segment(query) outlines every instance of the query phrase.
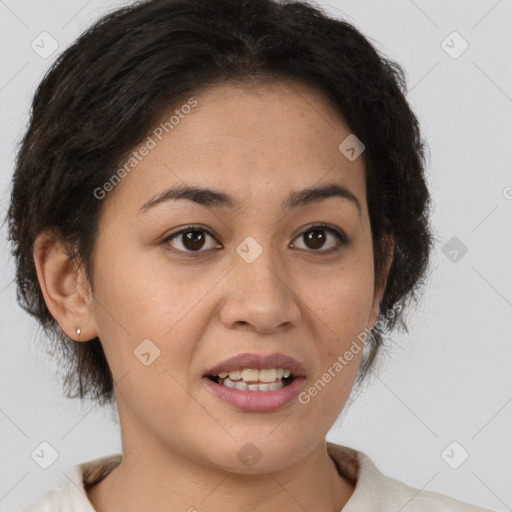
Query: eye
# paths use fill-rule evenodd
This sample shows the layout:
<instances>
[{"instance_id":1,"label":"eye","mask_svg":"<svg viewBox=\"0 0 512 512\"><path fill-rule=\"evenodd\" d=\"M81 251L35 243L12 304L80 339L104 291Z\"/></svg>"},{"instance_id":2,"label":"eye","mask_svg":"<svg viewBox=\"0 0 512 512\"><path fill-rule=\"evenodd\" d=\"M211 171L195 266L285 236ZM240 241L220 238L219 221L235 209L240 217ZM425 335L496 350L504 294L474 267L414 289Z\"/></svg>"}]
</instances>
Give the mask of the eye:
<instances>
[{"instance_id":1,"label":"eye","mask_svg":"<svg viewBox=\"0 0 512 512\"><path fill-rule=\"evenodd\" d=\"M180 252L205 252L200 250L203 249L207 250L218 247L218 244L211 244L208 246L207 241L208 237L215 241L215 237L208 231L203 228L189 226L165 238L162 242L164 244L169 244Z\"/></svg>"},{"instance_id":2,"label":"eye","mask_svg":"<svg viewBox=\"0 0 512 512\"><path fill-rule=\"evenodd\" d=\"M307 247L301 247L296 244L292 244L292 246L300 249L311 249L307 252L316 252L322 254L329 254L338 250L340 246L348 244L348 239L344 233L335 228L323 223L319 223L311 226L300 234L295 240L299 240L301 237ZM179 253L194 253L205 252L209 250L222 247L216 240L215 236L210 232L204 228L193 226L188 226L163 239L161 244L169 244ZM326 243L331 237L331 244ZM327 249L320 250L327 244Z\"/></svg>"},{"instance_id":3,"label":"eye","mask_svg":"<svg viewBox=\"0 0 512 512\"><path fill-rule=\"evenodd\" d=\"M344 233L323 223L321 223L309 227L308 229L302 232L296 240L302 239L306 245L305 249L312 249L312 252L319 252L324 254L333 252L338 250L340 246L348 244L348 239ZM318 250L325 246L330 235L332 241L326 249L320 251ZM292 244L293 248L298 246L296 244ZM305 247L298 247L301 249Z\"/></svg>"}]
</instances>

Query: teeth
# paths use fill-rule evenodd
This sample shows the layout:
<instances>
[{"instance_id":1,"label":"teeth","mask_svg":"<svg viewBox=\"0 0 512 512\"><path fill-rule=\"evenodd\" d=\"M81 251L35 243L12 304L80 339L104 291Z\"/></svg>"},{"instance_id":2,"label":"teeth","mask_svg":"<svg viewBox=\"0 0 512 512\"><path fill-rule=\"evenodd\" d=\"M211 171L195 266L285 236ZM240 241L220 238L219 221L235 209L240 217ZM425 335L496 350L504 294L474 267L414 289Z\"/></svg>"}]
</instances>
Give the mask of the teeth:
<instances>
[{"instance_id":1,"label":"teeth","mask_svg":"<svg viewBox=\"0 0 512 512\"><path fill-rule=\"evenodd\" d=\"M265 383L270 383L275 381L277 372L276 369L264 369L259 371L259 381Z\"/></svg>"},{"instance_id":2,"label":"teeth","mask_svg":"<svg viewBox=\"0 0 512 512\"><path fill-rule=\"evenodd\" d=\"M241 373L241 378L242 378L244 382L258 382L259 378L258 379L259 374L259 370L251 369L244 369Z\"/></svg>"},{"instance_id":3,"label":"teeth","mask_svg":"<svg viewBox=\"0 0 512 512\"><path fill-rule=\"evenodd\" d=\"M237 370L238 371L230 371L229 374L229 378L234 381L239 380L240 380L241 376L241 372Z\"/></svg>"},{"instance_id":4,"label":"teeth","mask_svg":"<svg viewBox=\"0 0 512 512\"><path fill-rule=\"evenodd\" d=\"M233 381L229 378L225 378L221 383L223 385L232 388L244 391L271 391L281 389L284 385L282 381L278 381L271 383L251 384L247 384L242 380L237 381Z\"/></svg>"},{"instance_id":5,"label":"teeth","mask_svg":"<svg viewBox=\"0 0 512 512\"><path fill-rule=\"evenodd\" d=\"M287 378L291 376L291 370L280 368L269 368L260 370L254 369L248 369L236 370L228 372L224 371L218 373L218 383L227 387L237 389L244 391L270 391L279 389L284 386L283 378Z\"/></svg>"},{"instance_id":6,"label":"teeth","mask_svg":"<svg viewBox=\"0 0 512 512\"><path fill-rule=\"evenodd\" d=\"M251 382L272 383L283 378L287 378L291 375L291 371L287 369L277 368L279 369L272 368L268 369L259 370L255 369L246 369L227 372L220 372L218 375L219 378L223 379L229 376L229 380L236 381L242 380L245 382Z\"/></svg>"},{"instance_id":7,"label":"teeth","mask_svg":"<svg viewBox=\"0 0 512 512\"><path fill-rule=\"evenodd\" d=\"M235 389L238 389L243 391L247 391L248 389L247 383L246 385L245 382L241 381L236 381L235 384Z\"/></svg>"}]
</instances>

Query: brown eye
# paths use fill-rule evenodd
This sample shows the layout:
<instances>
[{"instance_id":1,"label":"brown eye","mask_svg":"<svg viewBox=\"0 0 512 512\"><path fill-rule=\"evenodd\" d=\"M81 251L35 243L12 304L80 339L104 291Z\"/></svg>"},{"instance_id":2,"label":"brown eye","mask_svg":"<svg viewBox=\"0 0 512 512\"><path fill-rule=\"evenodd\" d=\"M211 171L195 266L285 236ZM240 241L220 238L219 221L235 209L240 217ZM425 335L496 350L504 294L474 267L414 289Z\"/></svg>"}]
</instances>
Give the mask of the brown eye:
<instances>
[{"instance_id":1,"label":"brown eye","mask_svg":"<svg viewBox=\"0 0 512 512\"><path fill-rule=\"evenodd\" d=\"M293 247L309 249L313 252L328 253L335 251L342 245L346 244L348 240L344 234L333 228L322 224L313 226L300 234L297 240L302 240L305 247L301 247L294 243Z\"/></svg>"},{"instance_id":2,"label":"brown eye","mask_svg":"<svg viewBox=\"0 0 512 512\"><path fill-rule=\"evenodd\" d=\"M303 233L304 240L306 244L309 248L316 249L320 249L324 245L327 238L324 230L317 229L313 230L310 230L304 234Z\"/></svg>"},{"instance_id":3,"label":"brown eye","mask_svg":"<svg viewBox=\"0 0 512 512\"><path fill-rule=\"evenodd\" d=\"M205 252L200 250L206 246L205 250L217 247L215 243L215 238L210 233L203 229L189 227L171 235L164 240L162 243L169 244L178 251L185 252ZM210 247L208 247L208 237L214 241L213 246L210 242Z\"/></svg>"},{"instance_id":4,"label":"brown eye","mask_svg":"<svg viewBox=\"0 0 512 512\"><path fill-rule=\"evenodd\" d=\"M182 241L183 245L186 249L194 251L201 249L205 242L205 237L203 232L196 230L188 231L182 234Z\"/></svg>"}]
</instances>

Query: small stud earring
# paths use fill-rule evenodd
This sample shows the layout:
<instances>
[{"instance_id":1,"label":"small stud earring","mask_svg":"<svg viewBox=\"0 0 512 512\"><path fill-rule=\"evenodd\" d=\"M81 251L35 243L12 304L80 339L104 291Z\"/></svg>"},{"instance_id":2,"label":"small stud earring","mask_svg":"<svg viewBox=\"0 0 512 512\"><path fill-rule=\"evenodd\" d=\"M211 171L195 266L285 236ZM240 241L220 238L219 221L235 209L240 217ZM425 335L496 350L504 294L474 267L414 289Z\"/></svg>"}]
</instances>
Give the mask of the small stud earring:
<instances>
[{"instance_id":1,"label":"small stud earring","mask_svg":"<svg viewBox=\"0 0 512 512\"><path fill-rule=\"evenodd\" d=\"M79 336L81 332L81 329L80 328L76 328L76 334Z\"/></svg>"}]
</instances>

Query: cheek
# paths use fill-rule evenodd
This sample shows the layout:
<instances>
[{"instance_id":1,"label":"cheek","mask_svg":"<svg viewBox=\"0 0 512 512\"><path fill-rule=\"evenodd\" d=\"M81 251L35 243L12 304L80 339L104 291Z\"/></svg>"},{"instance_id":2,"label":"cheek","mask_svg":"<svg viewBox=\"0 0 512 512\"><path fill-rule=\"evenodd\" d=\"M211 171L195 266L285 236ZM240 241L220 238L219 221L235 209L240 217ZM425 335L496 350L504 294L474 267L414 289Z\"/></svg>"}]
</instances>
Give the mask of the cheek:
<instances>
[{"instance_id":1,"label":"cheek","mask_svg":"<svg viewBox=\"0 0 512 512\"><path fill-rule=\"evenodd\" d=\"M307 313L313 325L315 347L313 348L318 364L313 375L308 380L304 391L310 407L314 410L313 416L322 417L322 425L332 425L336 420L351 392L359 368L366 335L366 326L371 313L373 298L373 263L370 250L370 257L361 255L349 261L328 278L316 281L315 285L309 284L304 280L303 294L310 306Z\"/></svg>"},{"instance_id":2,"label":"cheek","mask_svg":"<svg viewBox=\"0 0 512 512\"><path fill-rule=\"evenodd\" d=\"M113 241L107 245L103 244L98 266L95 271L97 285L95 295L99 304L98 312L106 324L115 324L113 328L126 330L134 337L151 337L160 338L172 328L174 324L190 310L195 297L200 297L200 285L192 280L188 280L179 272L173 269L172 265L158 260L157 264L149 258L144 251L137 251L135 246L120 246Z\"/></svg>"},{"instance_id":3,"label":"cheek","mask_svg":"<svg viewBox=\"0 0 512 512\"><path fill-rule=\"evenodd\" d=\"M144 266L140 263L143 258L139 257L116 259L109 258L104 256L95 272L96 278L94 315L106 356L115 378L120 378L130 370L131 378L146 382L146 388L153 388L151 382L158 383L163 378L167 381L170 377L165 370L182 377L189 366L193 351L205 328L209 318L204 311L205 284L203 280L191 279L175 270L169 271L170 266L157 268L153 265ZM146 359L155 360L148 366L144 366L142 354L150 352Z\"/></svg>"},{"instance_id":4,"label":"cheek","mask_svg":"<svg viewBox=\"0 0 512 512\"><path fill-rule=\"evenodd\" d=\"M319 338L325 340L325 347L331 356L340 349L349 344L365 329L371 313L374 291L373 257L371 247L366 244L361 250L355 251L340 264L327 273L317 273L312 279L305 277L301 278L301 291L299 296L304 299L307 313L323 333Z\"/></svg>"}]
</instances>

